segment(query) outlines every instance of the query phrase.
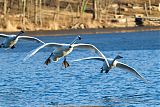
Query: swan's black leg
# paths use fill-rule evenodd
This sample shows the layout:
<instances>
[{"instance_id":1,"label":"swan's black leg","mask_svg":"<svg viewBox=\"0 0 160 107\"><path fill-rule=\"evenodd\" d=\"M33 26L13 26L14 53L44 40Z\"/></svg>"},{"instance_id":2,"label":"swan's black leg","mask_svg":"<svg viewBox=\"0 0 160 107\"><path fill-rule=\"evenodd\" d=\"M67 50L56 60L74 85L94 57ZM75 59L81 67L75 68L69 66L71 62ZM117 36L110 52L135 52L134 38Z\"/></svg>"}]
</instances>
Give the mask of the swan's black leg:
<instances>
[{"instance_id":1,"label":"swan's black leg","mask_svg":"<svg viewBox=\"0 0 160 107\"><path fill-rule=\"evenodd\" d=\"M12 49L16 48L15 47L14 44L11 48Z\"/></svg>"},{"instance_id":2,"label":"swan's black leg","mask_svg":"<svg viewBox=\"0 0 160 107\"><path fill-rule=\"evenodd\" d=\"M66 61L66 57L64 57L64 62L63 60L62 65L66 68L70 66L68 62Z\"/></svg>"},{"instance_id":3,"label":"swan's black leg","mask_svg":"<svg viewBox=\"0 0 160 107\"><path fill-rule=\"evenodd\" d=\"M52 52L51 54L47 59L45 62L46 66L47 65L50 63L51 63L50 57L54 54Z\"/></svg>"}]
</instances>

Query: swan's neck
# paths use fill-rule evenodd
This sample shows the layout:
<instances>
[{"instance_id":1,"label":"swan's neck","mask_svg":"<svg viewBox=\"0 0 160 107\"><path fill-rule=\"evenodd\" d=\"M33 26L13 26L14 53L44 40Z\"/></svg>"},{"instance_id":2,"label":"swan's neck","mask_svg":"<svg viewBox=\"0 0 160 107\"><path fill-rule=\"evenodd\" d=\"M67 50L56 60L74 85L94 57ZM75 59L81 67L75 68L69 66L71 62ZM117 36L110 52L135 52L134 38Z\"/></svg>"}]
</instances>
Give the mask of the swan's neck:
<instances>
[{"instance_id":1,"label":"swan's neck","mask_svg":"<svg viewBox=\"0 0 160 107\"><path fill-rule=\"evenodd\" d=\"M114 63L117 58L114 58L111 64L112 67Z\"/></svg>"},{"instance_id":2,"label":"swan's neck","mask_svg":"<svg viewBox=\"0 0 160 107\"><path fill-rule=\"evenodd\" d=\"M20 32L16 35L16 38L19 38L17 37L24 33L23 31L22 31Z\"/></svg>"},{"instance_id":3,"label":"swan's neck","mask_svg":"<svg viewBox=\"0 0 160 107\"><path fill-rule=\"evenodd\" d=\"M117 59L119 59L124 58L121 56L117 55L113 60L111 64L112 67L114 63Z\"/></svg>"},{"instance_id":4,"label":"swan's neck","mask_svg":"<svg viewBox=\"0 0 160 107\"><path fill-rule=\"evenodd\" d=\"M49 57L49 58L53 56L53 53L51 53Z\"/></svg>"},{"instance_id":5,"label":"swan's neck","mask_svg":"<svg viewBox=\"0 0 160 107\"><path fill-rule=\"evenodd\" d=\"M76 43L76 41L81 39L80 36L78 36L69 44L71 45Z\"/></svg>"}]
</instances>

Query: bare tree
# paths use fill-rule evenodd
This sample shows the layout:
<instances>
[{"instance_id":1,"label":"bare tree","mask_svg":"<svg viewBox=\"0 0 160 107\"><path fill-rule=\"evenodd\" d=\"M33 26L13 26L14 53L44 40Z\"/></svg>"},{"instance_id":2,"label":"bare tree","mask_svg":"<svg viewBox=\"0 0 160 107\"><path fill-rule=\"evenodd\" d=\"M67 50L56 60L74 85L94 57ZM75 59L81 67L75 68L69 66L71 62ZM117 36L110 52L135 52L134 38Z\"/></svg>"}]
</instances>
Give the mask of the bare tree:
<instances>
[{"instance_id":1,"label":"bare tree","mask_svg":"<svg viewBox=\"0 0 160 107\"><path fill-rule=\"evenodd\" d=\"M92 16L93 20L97 19L97 7L96 0L92 0L93 13L93 18Z\"/></svg>"},{"instance_id":2,"label":"bare tree","mask_svg":"<svg viewBox=\"0 0 160 107\"><path fill-rule=\"evenodd\" d=\"M3 12L5 16L7 12L7 0L4 0Z\"/></svg>"},{"instance_id":3,"label":"bare tree","mask_svg":"<svg viewBox=\"0 0 160 107\"><path fill-rule=\"evenodd\" d=\"M35 24L38 24L38 13L37 15L38 11L38 0L35 0L34 7L34 18L35 22L34 20Z\"/></svg>"},{"instance_id":4,"label":"bare tree","mask_svg":"<svg viewBox=\"0 0 160 107\"><path fill-rule=\"evenodd\" d=\"M42 0L39 0L39 15L40 25L42 28Z\"/></svg>"},{"instance_id":5,"label":"bare tree","mask_svg":"<svg viewBox=\"0 0 160 107\"><path fill-rule=\"evenodd\" d=\"M149 0L149 13L151 16L151 0Z\"/></svg>"},{"instance_id":6,"label":"bare tree","mask_svg":"<svg viewBox=\"0 0 160 107\"><path fill-rule=\"evenodd\" d=\"M23 15L22 20L22 24L25 25L25 21L26 9L26 0L22 0L23 4Z\"/></svg>"},{"instance_id":7,"label":"bare tree","mask_svg":"<svg viewBox=\"0 0 160 107\"><path fill-rule=\"evenodd\" d=\"M56 9L57 13L56 11L57 15L57 19L59 20L59 16L60 8L60 0L56 0L56 5L57 11Z\"/></svg>"}]
</instances>

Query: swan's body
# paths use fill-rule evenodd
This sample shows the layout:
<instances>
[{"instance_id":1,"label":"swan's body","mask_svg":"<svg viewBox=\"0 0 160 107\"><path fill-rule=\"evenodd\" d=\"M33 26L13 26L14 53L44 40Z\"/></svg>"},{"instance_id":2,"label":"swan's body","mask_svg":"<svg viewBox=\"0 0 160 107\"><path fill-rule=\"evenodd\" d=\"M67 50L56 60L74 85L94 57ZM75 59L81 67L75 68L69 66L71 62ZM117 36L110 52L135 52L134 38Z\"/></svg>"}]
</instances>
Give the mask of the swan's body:
<instances>
[{"instance_id":1,"label":"swan's body","mask_svg":"<svg viewBox=\"0 0 160 107\"><path fill-rule=\"evenodd\" d=\"M22 32L21 32L17 35L12 35L0 34L0 37L4 38L4 40L0 46L0 48L11 48L11 49L15 48L15 44L17 43L19 39L30 40L31 41L35 41L39 43L43 43L44 45L44 42L34 37L26 36L20 36L20 34L24 33Z\"/></svg>"},{"instance_id":2,"label":"swan's body","mask_svg":"<svg viewBox=\"0 0 160 107\"><path fill-rule=\"evenodd\" d=\"M72 44L68 44L54 43L47 43L37 48L31 52L32 53L28 55L24 58L24 62L26 60L37 53L39 50L45 47L55 47L55 49L51 54L47 60L45 62L46 66L47 65L51 62L50 59L52 56L53 61L57 61L62 57L64 57L64 61L63 64L65 67L65 68L69 66L68 62L66 60L66 56L72 52L75 48L80 48L80 49L84 48L82 49L92 50L100 56L102 57L103 55L94 45L88 44L74 44L76 41L77 40L79 39L80 41L80 36L79 36L72 42L70 43Z\"/></svg>"},{"instance_id":3,"label":"swan's body","mask_svg":"<svg viewBox=\"0 0 160 107\"><path fill-rule=\"evenodd\" d=\"M74 60L75 61L90 60L98 60L103 62L103 65L101 69L101 74L104 70L107 74L109 71L110 70L112 70L110 69L117 67L121 69L123 69L133 74L139 78L140 79L146 82L146 81L135 69L131 67L126 64L120 62L115 59L118 59L123 58L119 56L119 55L117 56L113 59L111 58L107 58L107 59L109 63L109 69L108 67L104 61L106 60L102 57L91 57L85 58Z\"/></svg>"}]
</instances>

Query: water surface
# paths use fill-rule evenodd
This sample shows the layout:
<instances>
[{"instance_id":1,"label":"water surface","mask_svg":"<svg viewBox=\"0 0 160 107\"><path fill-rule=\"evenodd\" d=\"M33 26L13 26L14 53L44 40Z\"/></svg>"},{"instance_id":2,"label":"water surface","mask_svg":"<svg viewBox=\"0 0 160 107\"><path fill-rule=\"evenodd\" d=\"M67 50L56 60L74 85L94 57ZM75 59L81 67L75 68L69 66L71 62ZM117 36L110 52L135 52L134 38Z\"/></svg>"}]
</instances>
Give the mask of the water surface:
<instances>
[{"instance_id":1,"label":"water surface","mask_svg":"<svg viewBox=\"0 0 160 107\"><path fill-rule=\"evenodd\" d=\"M96 56L95 54L89 51L81 50L76 50L67 57L68 61L69 61L71 66L65 70L62 66L63 58L56 63L52 62L49 66L44 65L44 62L50 54L53 49L49 48L43 49L29 60L25 62L22 61L28 52L40 45L41 44L35 44L31 42L19 42L14 50L8 50L0 49L0 57L1 61L0 66L0 106L5 107L35 107L35 106L39 107L46 106L44 107L59 105L75 105L82 106L86 105L91 106L139 106L139 107L146 106L150 107L153 106L160 106L160 48L160 31L156 31L154 32L146 32L126 33L104 34L86 35L82 35L81 43L88 43L93 44L104 53L106 57L114 58L118 54L124 57L118 61L120 61L134 67L137 71L145 77L149 82L148 84L145 83L126 71L122 70L116 68L111 70L108 74L100 73L100 69L103 63L98 61L90 61L72 62L74 59L87 57L92 56ZM74 39L74 36L65 36L55 37L48 36L44 37L37 37L46 42L50 42L69 43Z\"/></svg>"}]
</instances>

